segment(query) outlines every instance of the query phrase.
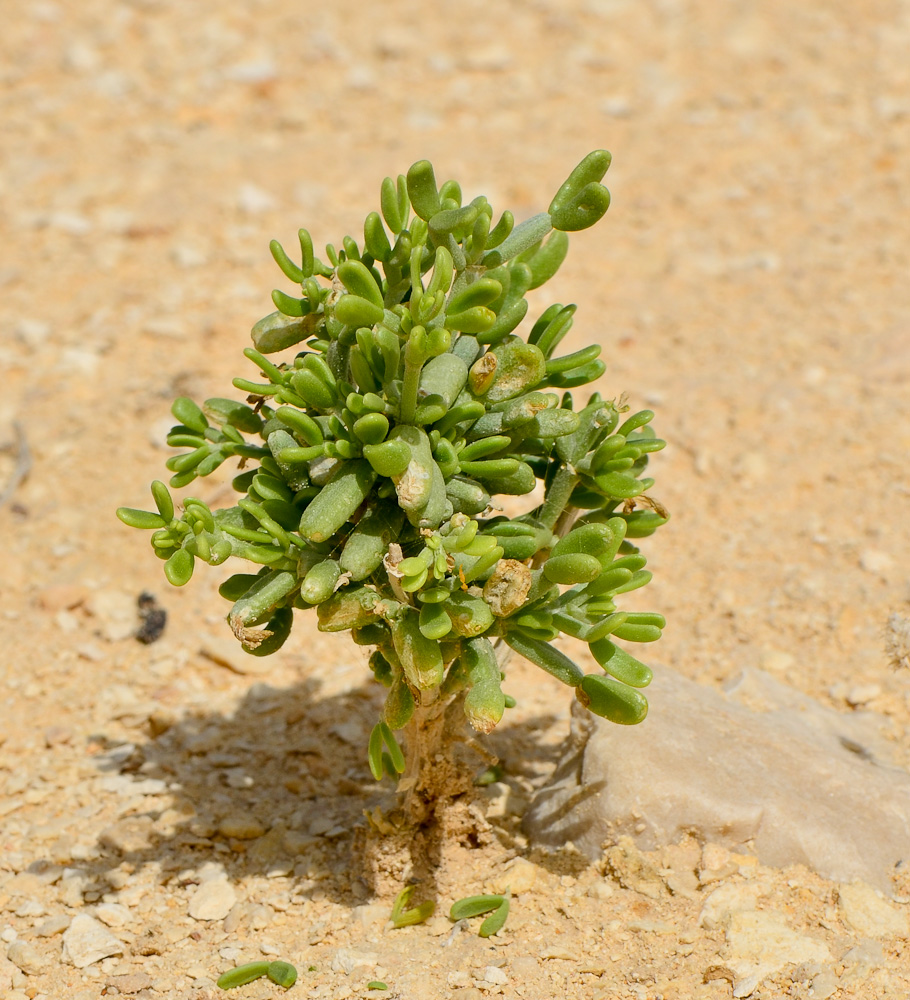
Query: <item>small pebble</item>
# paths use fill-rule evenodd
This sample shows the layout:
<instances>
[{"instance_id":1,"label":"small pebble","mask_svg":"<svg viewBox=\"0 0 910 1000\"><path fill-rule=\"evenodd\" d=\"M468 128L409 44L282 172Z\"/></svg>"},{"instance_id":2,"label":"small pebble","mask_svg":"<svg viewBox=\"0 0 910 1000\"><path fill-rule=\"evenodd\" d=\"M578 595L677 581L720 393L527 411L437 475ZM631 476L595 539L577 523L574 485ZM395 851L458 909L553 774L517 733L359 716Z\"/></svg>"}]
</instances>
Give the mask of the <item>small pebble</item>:
<instances>
[{"instance_id":1,"label":"small pebble","mask_svg":"<svg viewBox=\"0 0 910 1000\"><path fill-rule=\"evenodd\" d=\"M860 565L863 570L870 573L882 576L886 576L893 565L893 559L888 553L878 550L871 549L864 552L860 558Z\"/></svg>"},{"instance_id":2,"label":"small pebble","mask_svg":"<svg viewBox=\"0 0 910 1000\"><path fill-rule=\"evenodd\" d=\"M218 825L218 832L225 837L241 840L251 840L263 836L266 832L266 828L252 816L240 814L233 814L222 819Z\"/></svg>"},{"instance_id":3,"label":"small pebble","mask_svg":"<svg viewBox=\"0 0 910 1000\"><path fill-rule=\"evenodd\" d=\"M882 692L880 685L872 683L854 685L846 691L845 699L850 705L855 707L864 705L872 701L879 696Z\"/></svg>"},{"instance_id":4,"label":"small pebble","mask_svg":"<svg viewBox=\"0 0 910 1000\"><path fill-rule=\"evenodd\" d=\"M809 992L810 1000L827 1000L837 992L838 988L838 982L837 977L832 970L826 969L819 973L813 978Z\"/></svg>"},{"instance_id":5,"label":"small pebble","mask_svg":"<svg viewBox=\"0 0 910 1000\"><path fill-rule=\"evenodd\" d=\"M501 873L491 880L491 888L496 892L504 892L508 886L514 895L530 892L536 888L540 888L542 871L538 866L523 858L517 858L510 862Z\"/></svg>"},{"instance_id":6,"label":"small pebble","mask_svg":"<svg viewBox=\"0 0 910 1000\"><path fill-rule=\"evenodd\" d=\"M74 735L72 729L66 726L60 725L52 725L44 730L44 737L45 743L48 748L67 744L71 742Z\"/></svg>"},{"instance_id":7,"label":"small pebble","mask_svg":"<svg viewBox=\"0 0 910 1000\"><path fill-rule=\"evenodd\" d=\"M111 976L106 981L106 986L117 990L120 994L129 995L138 993L143 990L149 989L152 985L153 981L151 977L145 973L138 972Z\"/></svg>"},{"instance_id":8,"label":"small pebble","mask_svg":"<svg viewBox=\"0 0 910 1000\"><path fill-rule=\"evenodd\" d=\"M495 985L504 986L509 982L508 977L503 970L495 966L489 966L484 969L483 976L483 980L488 983Z\"/></svg>"},{"instance_id":9,"label":"small pebble","mask_svg":"<svg viewBox=\"0 0 910 1000\"><path fill-rule=\"evenodd\" d=\"M236 902L236 893L232 885L224 878L214 878L201 884L194 894L189 903L188 912L192 918L203 921L220 920L226 918Z\"/></svg>"},{"instance_id":10,"label":"small pebble","mask_svg":"<svg viewBox=\"0 0 910 1000\"><path fill-rule=\"evenodd\" d=\"M22 940L17 940L10 944L7 950L7 958L23 972L27 975L36 975L44 969L47 963L31 944Z\"/></svg>"},{"instance_id":11,"label":"small pebble","mask_svg":"<svg viewBox=\"0 0 910 1000\"><path fill-rule=\"evenodd\" d=\"M118 903L100 903L94 907L95 916L105 924L110 927L120 927L124 926L129 922L131 915L127 907Z\"/></svg>"},{"instance_id":12,"label":"small pebble","mask_svg":"<svg viewBox=\"0 0 910 1000\"><path fill-rule=\"evenodd\" d=\"M64 933L63 938L64 949L63 953L64 959L77 968L84 968L107 957L124 954L124 945L97 920L85 914L79 914L74 917L70 926Z\"/></svg>"},{"instance_id":13,"label":"small pebble","mask_svg":"<svg viewBox=\"0 0 910 1000\"><path fill-rule=\"evenodd\" d=\"M101 831L99 840L102 845L124 854L140 852L148 849L151 845L154 838L154 820L149 816L131 816L120 820Z\"/></svg>"},{"instance_id":14,"label":"small pebble","mask_svg":"<svg viewBox=\"0 0 910 1000\"><path fill-rule=\"evenodd\" d=\"M35 930L36 937L50 937L63 932L68 928L71 922L71 918L65 914L59 914L50 917L37 926Z\"/></svg>"}]
</instances>

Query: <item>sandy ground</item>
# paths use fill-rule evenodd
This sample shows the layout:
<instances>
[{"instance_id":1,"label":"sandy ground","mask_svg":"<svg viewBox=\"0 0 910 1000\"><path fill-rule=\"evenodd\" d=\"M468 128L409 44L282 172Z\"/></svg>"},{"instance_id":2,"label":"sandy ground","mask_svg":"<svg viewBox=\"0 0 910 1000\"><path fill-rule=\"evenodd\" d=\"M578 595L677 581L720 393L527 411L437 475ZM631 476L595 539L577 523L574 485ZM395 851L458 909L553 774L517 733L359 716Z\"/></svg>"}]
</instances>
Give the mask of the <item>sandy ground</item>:
<instances>
[{"instance_id":1,"label":"sandy ground","mask_svg":"<svg viewBox=\"0 0 910 1000\"><path fill-rule=\"evenodd\" d=\"M378 703L361 655L300 619L293 640L261 676L237 675L198 652L226 636L215 571L202 572L184 592L168 588L143 536L114 520L116 505L148 506L147 482L162 475L172 396L221 396L247 367L240 354L280 278L266 247L306 224L321 244L354 233L378 203L379 181L421 158L521 218L545 206L570 167L593 147L612 150L612 209L601 225L579 237L546 299L580 303L571 348L600 339L608 366L602 391L658 410L656 429L671 445L654 463L657 495L674 518L646 547L656 579L642 599L671 623L652 659L713 685L754 664L844 712L859 704L884 714L910 760L908 676L890 671L881 640L888 613L908 611L910 392L910 181L910 6L904 2L711 3L706 0L575 0L434 5L258 1L242 4L33 0L9 12L0 41L0 128L0 490L17 476L17 421L33 464L0 511L3 705L0 744L0 997L90 1000L102 995L210 999L217 976L243 958L284 957L300 969L297 994L336 1000L365 995L372 979L407 998L729 998L724 931L699 920L713 882L695 844L645 860L657 871L686 873L687 893L582 862L570 847L549 856L529 849L510 810L494 804L490 843L447 847L435 883L440 915L420 927L384 932L391 896L378 896L351 863L355 826L375 796L362 748ZM763 902L828 951L818 968L785 966L758 986L755 997L908 996L910 950L892 935L860 973L842 957L863 938L837 908L837 887L806 870L771 871L742 858L727 866L721 885L758 885ZM568 727L568 695L519 663L509 681L521 704L492 742L516 790L527 794L546 776ZM450 901L493 885L523 856L525 885L500 936L451 935ZM61 933L72 917L92 915L119 940L122 952L79 969L61 959ZM135 598L151 590L171 616L164 638L149 647L135 642ZM191 916L193 896L218 867L210 920ZM263 979L231 995L268 998L284 992ZM227 475L198 487L207 500L222 496Z\"/></svg>"}]
</instances>

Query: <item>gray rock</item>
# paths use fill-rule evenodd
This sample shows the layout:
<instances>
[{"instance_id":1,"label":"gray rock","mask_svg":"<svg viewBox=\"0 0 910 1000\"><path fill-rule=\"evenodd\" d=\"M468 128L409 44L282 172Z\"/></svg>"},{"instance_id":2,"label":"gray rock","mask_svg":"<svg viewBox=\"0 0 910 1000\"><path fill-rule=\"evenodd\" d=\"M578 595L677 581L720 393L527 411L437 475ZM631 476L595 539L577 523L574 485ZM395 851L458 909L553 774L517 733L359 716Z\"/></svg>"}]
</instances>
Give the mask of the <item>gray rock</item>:
<instances>
[{"instance_id":1,"label":"gray rock","mask_svg":"<svg viewBox=\"0 0 910 1000\"><path fill-rule=\"evenodd\" d=\"M525 830L537 844L556 846L571 840L588 858L600 857L603 845L629 834L640 849L652 850L679 840L687 833L727 847L741 847L751 840L761 863L780 867L800 863L842 883L858 879L888 891L894 865L910 853L910 774L888 763L887 742L879 733L875 718L861 713L839 714L757 670L748 670L735 688L723 694L661 667L649 692L650 712L645 722L635 727L618 726L593 717L578 706L573 709L572 736L551 780L536 796L525 819Z\"/></svg>"},{"instance_id":2,"label":"gray rock","mask_svg":"<svg viewBox=\"0 0 910 1000\"><path fill-rule=\"evenodd\" d=\"M84 968L107 957L123 954L125 946L97 920L85 914L78 914L73 919L69 928L63 933L63 959L78 968Z\"/></svg>"}]
</instances>

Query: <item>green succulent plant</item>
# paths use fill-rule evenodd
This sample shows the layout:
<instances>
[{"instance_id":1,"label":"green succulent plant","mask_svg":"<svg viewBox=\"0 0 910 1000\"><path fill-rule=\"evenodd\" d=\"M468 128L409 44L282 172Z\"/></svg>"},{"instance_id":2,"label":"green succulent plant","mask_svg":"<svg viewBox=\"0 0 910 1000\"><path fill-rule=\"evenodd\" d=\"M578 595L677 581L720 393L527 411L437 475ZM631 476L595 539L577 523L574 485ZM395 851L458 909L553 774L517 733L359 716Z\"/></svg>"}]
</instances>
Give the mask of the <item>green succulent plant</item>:
<instances>
[{"instance_id":1,"label":"green succulent plant","mask_svg":"<svg viewBox=\"0 0 910 1000\"><path fill-rule=\"evenodd\" d=\"M569 686L590 711L620 724L638 723L645 717L651 670L618 643L654 641L666 623L660 614L618 610L616 599L650 581L644 558L633 543L666 522L667 512L647 494L654 481L643 477L649 454L665 446L649 427L652 416L594 394L576 410L571 391L592 382L605 372L599 343L562 356L556 351L572 325L576 306L553 304L524 328L529 292L551 279L567 255L569 232L590 227L605 214L611 197L602 182L611 154L598 149L577 165L544 212L517 226L508 211L497 218L483 195L465 204L456 181L437 186L432 165L425 159L381 186L380 211L366 216L362 246L350 237L326 249L327 264L315 256L311 234L301 228L299 265L273 240L271 254L300 293L272 292L277 310L255 324L246 356L260 376L232 382L247 400L177 398L168 444L183 450L168 460L171 488L180 489L236 457L236 505L215 511L196 498L184 498L179 514L164 482L151 485L157 513L120 508L117 516L128 525L152 530L151 543L171 584L186 585L198 560L218 566L235 556L256 568L227 577L219 591L232 605L226 620L247 653L261 656L279 650L291 630L295 610L315 609L321 631L350 631L355 644L374 647L369 666L388 693L368 750L374 775L403 773L406 763L394 734L425 709L460 702L473 729L488 734L512 701L502 690L504 651L513 650ZM602 670L589 675L551 643L561 632L586 642ZM498 497L529 495L540 486L543 500L517 517L502 514Z\"/></svg>"}]
</instances>

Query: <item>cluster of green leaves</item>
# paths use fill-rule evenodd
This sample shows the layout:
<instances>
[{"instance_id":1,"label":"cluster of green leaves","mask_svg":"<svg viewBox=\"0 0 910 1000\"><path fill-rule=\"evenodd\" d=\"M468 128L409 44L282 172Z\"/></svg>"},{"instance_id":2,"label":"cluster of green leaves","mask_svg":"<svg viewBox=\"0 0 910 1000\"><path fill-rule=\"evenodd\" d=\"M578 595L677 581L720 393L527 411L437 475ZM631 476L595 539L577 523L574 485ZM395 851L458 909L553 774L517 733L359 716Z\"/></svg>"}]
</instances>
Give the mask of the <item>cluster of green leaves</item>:
<instances>
[{"instance_id":1,"label":"cluster of green leaves","mask_svg":"<svg viewBox=\"0 0 910 1000\"><path fill-rule=\"evenodd\" d=\"M665 511L644 495L654 481L643 477L650 453L664 447L649 428L650 410L624 417L624 407L595 393L577 410L570 391L597 379L605 370L599 343L563 356L556 351L572 325L575 305L553 304L520 335L529 293L554 275L567 253L569 232L589 227L606 213L610 195L601 183L611 156L595 150L575 168L546 211L517 226L507 211L494 224L492 207L482 195L465 204L457 182L438 183L426 160L381 187L381 210L366 217L362 246L349 236L318 260L308 231L299 230L300 264L273 241L272 256L301 294L272 293L277 310L255 325L246 355L260 376L233 380L247 401L177 399L168 444L184 450L168 461L174 489L209 474L228 458L240 459L237 505L216 511L188 496L178 516L167 486L157 481L152 487L157 513L120 508L122 522L154 531L150 539L171 584L186 584L198 559L217 566L233 555L257 566L257 572L232 574L219 590L232 604L227 620L247 651L258 656L279 649L291 630L294 609L316 608L320 630L350 630L356 643L375 647L369 666L389 693L369 751L374 774L400 773L404 765L393 732L408 724L417 702L459 696L473 728L489 733L508 706L496 646L502 642L571 687L592 712L626 725L644 719L650 669L616 643L657 640L665 621L659 614L619 611L615 599L649 582L644 559L633 542L665 523ZM550 643L561 632L587 642L602 671L588 675ZM496 497L528 495L542 483L543 502L514 519L498 512ZM283 361L266 356L293 350Z\"/></svg>"}]
</instances>

